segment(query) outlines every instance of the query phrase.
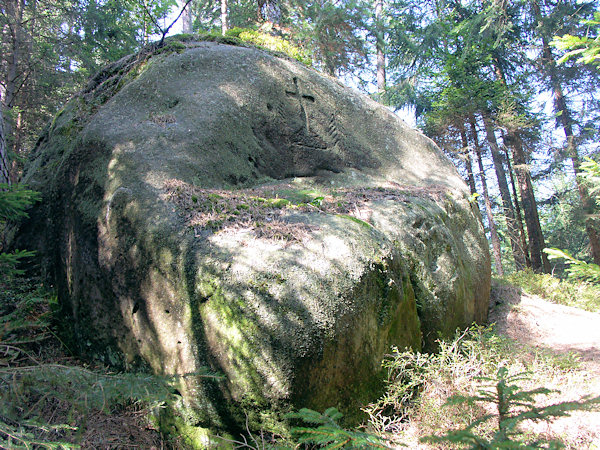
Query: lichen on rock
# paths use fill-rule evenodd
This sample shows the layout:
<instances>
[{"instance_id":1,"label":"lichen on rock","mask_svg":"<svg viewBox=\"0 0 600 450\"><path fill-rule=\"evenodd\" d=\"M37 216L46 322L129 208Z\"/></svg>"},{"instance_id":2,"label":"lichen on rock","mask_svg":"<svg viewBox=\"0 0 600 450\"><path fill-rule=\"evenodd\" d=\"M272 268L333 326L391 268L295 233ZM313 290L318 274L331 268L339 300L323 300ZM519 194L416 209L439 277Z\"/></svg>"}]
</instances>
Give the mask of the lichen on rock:
<instances>
[{"instance_id":1,"label":"lichen on rock","mask_svg":"<svg viewBox=\"0 0 600 450\"><path fill-rule=\"evenodd\" d=\"M187 38L169 50L129 56L99 74L82 94L71 101L50 125L33 152L25 177L29 184L44 194L44 202L32 211L32 219L22 230L19 238L37 247L52 278L80 351L125 367L142 366L161 374L187 374L181 387L188 425L234 430L249 419L252 428L284 427L280 414L291 408L338 406L354 421L361 405L377 398L382 382L380 360L391 347L433 347L435 339L486 317L490 282L489 254L478 212L469 204L467 188L450 162L430 140L407 126L386 108L299 63L253 48ZM192 376L203 366L224 374L223 380Z\"/></svg>"}]
</instances>

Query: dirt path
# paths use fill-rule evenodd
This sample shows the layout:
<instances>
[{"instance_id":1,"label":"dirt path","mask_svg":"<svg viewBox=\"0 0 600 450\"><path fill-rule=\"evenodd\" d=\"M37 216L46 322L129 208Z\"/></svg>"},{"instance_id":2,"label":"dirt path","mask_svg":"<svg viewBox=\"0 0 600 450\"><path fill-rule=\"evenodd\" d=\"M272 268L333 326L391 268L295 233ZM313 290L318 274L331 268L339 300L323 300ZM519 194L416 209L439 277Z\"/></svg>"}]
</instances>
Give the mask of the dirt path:
<instances>
[{"instance_id":1,"label":"dirt path","mask_svg":"<svg viewBox=\"0 0 600 450\"><path fill-rule=\"evenodd\" d=\"M549 399L553 402L577 400L585 395L600 396L600 314L588 312L575 308L551 303L539 297L525 294L515 287L495 285L492 293L490 321L496 323L497 331L522 344L528 356L534 359L538 351L549 352L559 358L573 362L573 369L566 375L559 375L545 387L560 390L560 394L554 395ZM568 437L568 441L576 448L600 449L600 412L576 412L571 417L559 419L550 425L535 426L536 430Z\"/></svg>"}]
</instances>

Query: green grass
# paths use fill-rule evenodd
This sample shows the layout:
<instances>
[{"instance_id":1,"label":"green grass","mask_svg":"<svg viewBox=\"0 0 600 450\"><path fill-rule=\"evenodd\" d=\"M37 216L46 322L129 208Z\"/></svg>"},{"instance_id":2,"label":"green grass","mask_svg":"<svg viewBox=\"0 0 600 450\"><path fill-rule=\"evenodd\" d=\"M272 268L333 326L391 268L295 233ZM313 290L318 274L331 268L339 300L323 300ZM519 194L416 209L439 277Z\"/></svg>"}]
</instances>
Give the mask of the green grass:
<instances>
[{"instance_id":1,"label":"green grass","mask_svg":"<svg viewBox=\"0 0 600 450\"><path fill-rule=\"evenodd\" d=\"M551 302L579 308L593 312L600 312L600 285L571 279L566 279L562 280L547 274L537 274L529 270L524 270L507 275L499 280L505 282L515 285L520 288L525 292L531 295L537 295Z\"/></svg>"}]
</instances>

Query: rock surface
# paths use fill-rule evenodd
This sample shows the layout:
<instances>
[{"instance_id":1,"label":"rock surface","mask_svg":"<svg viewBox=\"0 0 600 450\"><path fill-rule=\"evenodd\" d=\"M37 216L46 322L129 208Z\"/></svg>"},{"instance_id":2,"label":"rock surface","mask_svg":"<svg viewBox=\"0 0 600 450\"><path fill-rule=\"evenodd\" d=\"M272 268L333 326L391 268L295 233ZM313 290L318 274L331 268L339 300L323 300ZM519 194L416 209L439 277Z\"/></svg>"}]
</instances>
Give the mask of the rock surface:
<instances>
[{"instance_id":1,"label":"rock surface","mask_svg":"<svg viewBox=\"0 0 600 450\"><path fill-rule=\"evenodd\" d=\"M59 297L82 352L125 367L145 366L160 374L192 374L206 366L225 375L220 381L188 375L180 390L186 400L189 424L227 428L244 423L246 413L254 427L275 427L279 412L291 406L324 409L332 405L350 413L376 396L381 386L380 360L391 346L431 347L439 336L451 335L456 328L486 319L490 285L490 261L483 229L459 174L434 144L377 103L300 64L254 48L193 41L158 52L126 58L100 73L82 94L72 100L48 128L35 149L25 179L45 196L19 238L29 247L38 247L58 288Z\"/></svg>"}]
</instances>

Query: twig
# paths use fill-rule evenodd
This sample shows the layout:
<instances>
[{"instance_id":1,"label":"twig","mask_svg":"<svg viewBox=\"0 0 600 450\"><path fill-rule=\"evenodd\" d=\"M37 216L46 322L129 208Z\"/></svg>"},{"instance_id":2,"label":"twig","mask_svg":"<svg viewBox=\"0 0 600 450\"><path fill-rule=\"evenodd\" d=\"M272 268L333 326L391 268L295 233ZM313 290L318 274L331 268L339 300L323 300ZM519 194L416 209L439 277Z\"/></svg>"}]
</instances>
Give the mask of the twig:
<instances>
[{"instance_id":1,"label":"twig","mask_svg":"<svg viewBox=\"0 0 600 450\"><path fill-rule=\"evenodd\" d=\"M0 347L4 347L6 350L11 349L23 353L35 363L39 365L41 364L41 363L27 352L20 348L9 344L0 344Z\"/></svg>"},{"instance_id":2,"label":"twig","mask_svg":"<svg viewBox=\"0 0 600 450\"><path fill-rule=\"evenodd\" d=\"M179 19L183 13L185 9L190 4L192 0L187 0L177 17L166 29L163 33L163 35L159 43L159 47L163 42L166 35L170 29Z\"/></svg>"},{"instance_id":3,"label":"twig","mask_svg":"<svg viewBox=\"0 0 600 450\"><path fill-rule=\"evenodd\" d=\"M192 0L187 0L177 16L165 30L160 25L157 20L152 14L146 5L146 1L142 0L141 3L145 13L146 13L154 25L159 29L162 34L161 38L156 47L161 47L168 32L179 19Z\"/></svg>"}]
</instances>

